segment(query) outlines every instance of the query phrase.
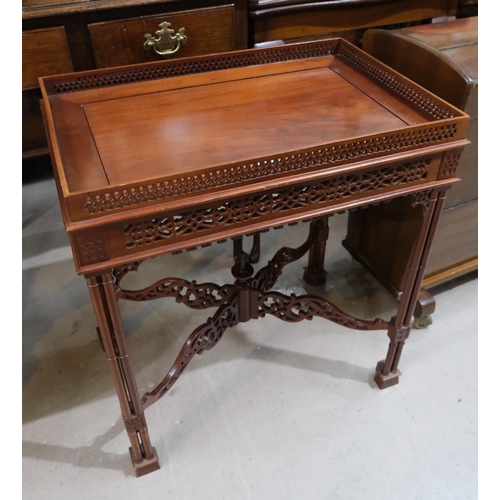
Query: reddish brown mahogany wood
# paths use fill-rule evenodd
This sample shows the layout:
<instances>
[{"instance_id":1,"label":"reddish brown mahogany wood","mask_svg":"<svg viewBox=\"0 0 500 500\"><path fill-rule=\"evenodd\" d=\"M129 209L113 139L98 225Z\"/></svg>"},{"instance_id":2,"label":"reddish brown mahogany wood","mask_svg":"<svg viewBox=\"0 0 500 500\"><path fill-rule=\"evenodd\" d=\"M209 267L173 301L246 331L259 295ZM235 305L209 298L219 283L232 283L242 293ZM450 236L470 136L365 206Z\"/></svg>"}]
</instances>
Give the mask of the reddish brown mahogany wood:
<instances>
[{"instance_id":1,"label":"reddish brown mahogany wood","mask_svg":"<svg viewBox=\"0 0 500 500\"><path fill-rule=\"evenodd\" d=\"M105 351L109 360L131 445L132 460L138 476L160 467L150 442L143 409L160 399L173 385L195 355L215 347L228 327L269 315L292 323L319 317L358 330L387 330L390 340L387 358L377 366L376 381L382 389L398 382L401 351L410 331L410 321L446 190L458 181L452 158L465 146L468 116L342 40L332 40L147 64L42 79L43 109L64 221L71 241L77 272L87 277ZM286 265L310 253L306 278L321 283L328 227L326 218L335 213L406 196L425 213L424 221L414 235L398 313L390 322L383 319L366 320L353 317L318 295L288 296L272 289ZM195 309L217 308L213 316L191 333L166 377L139 400L119 314L117 299L142 301L168 297ZM141 290L125 290L120 282L127 273L137 270L141 261L156 255L202 246L233 237L234 241L233 284L195 283L175 277L165 278ZM255 248L248 256L240 237L312 218L309 237L300 247L283 247L255 275L249 261L256 261Z\"/></svg>"}]
</instances>

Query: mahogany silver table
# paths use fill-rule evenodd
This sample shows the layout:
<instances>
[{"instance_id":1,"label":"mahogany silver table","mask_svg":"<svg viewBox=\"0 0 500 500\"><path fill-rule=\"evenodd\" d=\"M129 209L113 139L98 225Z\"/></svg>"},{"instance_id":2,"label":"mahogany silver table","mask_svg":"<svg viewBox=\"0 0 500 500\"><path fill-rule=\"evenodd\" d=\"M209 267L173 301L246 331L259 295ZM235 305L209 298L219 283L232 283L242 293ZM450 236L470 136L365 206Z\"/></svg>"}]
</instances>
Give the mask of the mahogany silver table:
<instances>
[{"instance_id":1,"label":"mahogany silver table","mask_svg":"<svg viewBox=\"0 0 500 500\"><path fill-rule=\"evenodd\" d=\"M386 331L390 340L386 358L376 365L375 380L381 389L399 382L399 363L437 222L447 190L457 181L457 165L464 145L468 116L341 39L304 43L41 78L44 117L65 226L70 240L77 272L86 278L98 322L98 330L110 367L131 445L130 454L138 476L159 468L158 456L150 441L144 410L168 392L194 356L215 347L228 327L268 315L293 323L318 316L353 329ZM311 284L323 284L325 247L328 236L328 217L334 213L389 201L400 196L411 196L420 211L421 224L405 274L403 291L395 318L366 320L351 316L320 295L288 296L272 289L286 265L310 253L304 279ZM214 314L190 334L168 373L153 390L141 396L138 391L120 317L119 300L145 301L168 296L194 309L216 308ZM142 290L122 289L122 278L150 257L208 245L231 237L234 241L234 282L225 284L189 282L179 277L167 277ZM258 236L251 252L244 251L241 237L299 221L311 221L308 240L279 249L272 260L255 273L252 266L258 259Z\"/></svg>"}]
</instances>

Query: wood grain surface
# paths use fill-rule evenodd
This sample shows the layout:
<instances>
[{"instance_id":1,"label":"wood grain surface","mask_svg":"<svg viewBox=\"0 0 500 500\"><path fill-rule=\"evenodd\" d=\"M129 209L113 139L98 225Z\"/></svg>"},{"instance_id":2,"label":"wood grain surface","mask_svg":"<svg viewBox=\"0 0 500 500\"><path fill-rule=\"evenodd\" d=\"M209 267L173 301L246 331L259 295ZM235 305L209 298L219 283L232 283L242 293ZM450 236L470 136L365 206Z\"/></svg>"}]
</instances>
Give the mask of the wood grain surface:
<instances>
[{"instance_id":1,"label":"wood grain surface","mask_svg":"<svg viewBox=\"0 0 500 500\"><path fill-rule=\"evenodd\" d=\"M187 38L187 43L181 46L178 52L174 57L184 57L221 52L226 52L235 49L235 27L234 8L231 4L226 6L199 9L183 12L168 13L152 16L143 16L136 18L97 23L89 25L89 32L91 37L96 66L100 68L124 65L164 59L152 50L145 50L143 45L145 41L144 35L148 33L154 36L156 31L160 29L159 24L166 21L171 23L171 29L177 32L184 27Z\"/></svg>"},{"instance_id":2,"label":"wood grain surface","mask_svg":"<svg viewBox=\"0 0 500 500\"><path fill-rule=\"evenodd\" d=\"M457 182L455 160L464 146L468 117L341 39L188 58L44 78L42 89L46 122L67 231L71 236L78 272L89 273L134 259L175 251L314 217L321 217L342 210L422 191L446 189Z\"/></svg>"},{"instance_id":3,"label":"wood grain surface","mask_svg":"<svg viewBox=\"0 0 500 500\"><path fill-rule=\"evenodd\" d=\"M347 138L380 133L404 126L404 122L368 97L329 69L325 68L308 71L303 71L158 93L152 98L149 94L118 100L85 104L84 109L109 181L113 184L118 184L175 173L187 173L223 164L342 140Z\"/></svg>"},{"instance_id":4,"label":"wood grain surface","mask_svg":"<svg viewBox=\"0 0 500 500\"><path fill-rule=\"evenodd\" d=\"M57 27L45 29L27 31L22 33L22 89L26 89L38 87L38 78L40 77L62 73L67 73L72 71L73 67L66 38L64 27Z\"/></svg>"}]
</instances>

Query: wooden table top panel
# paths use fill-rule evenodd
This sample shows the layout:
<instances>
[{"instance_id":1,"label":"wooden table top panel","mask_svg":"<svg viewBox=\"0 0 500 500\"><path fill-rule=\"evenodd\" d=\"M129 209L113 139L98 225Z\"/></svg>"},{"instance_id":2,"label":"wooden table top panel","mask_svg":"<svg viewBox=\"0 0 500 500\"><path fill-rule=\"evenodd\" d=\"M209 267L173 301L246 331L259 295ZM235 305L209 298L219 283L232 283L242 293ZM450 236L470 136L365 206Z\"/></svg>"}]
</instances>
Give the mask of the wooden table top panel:
<instances>
[{"instance_id":1,"label":"wooden table top panel","mask_svg":"<svg viewBox=\"0 0 500 500\"><path fill-rule=\"evenodd\" d=\"M405 126L404 122L329 69L326 68L183 89L86 104L84 109L107 176L111 184L120 184L172 174L189 173L255 157L259 157L382 132Z\"/></svg>"},{"instance_id":2,"label":"wooden table top panel","mask_svg":"<svg viewBox=\"0 0 500 500\"><path fill-rule=\"evenodd\" d=\"M198 74L190 74L167 79L162 79L117 86L110 88L100 88L72 93L54 94L49 97L53 125L57 132L57 140L63 169L60 173L61 181L66 195L77 192L94 191L109 185L99 153L90 129L87 117L84 111L85 104L114 99L130 98L137 95L152 94L189 87L195 87L242 79L294 71L298 71L328 66L333 56L315 58L311 60L291 61L247 68L238 68Z\"/></svg>"}]
</instances>

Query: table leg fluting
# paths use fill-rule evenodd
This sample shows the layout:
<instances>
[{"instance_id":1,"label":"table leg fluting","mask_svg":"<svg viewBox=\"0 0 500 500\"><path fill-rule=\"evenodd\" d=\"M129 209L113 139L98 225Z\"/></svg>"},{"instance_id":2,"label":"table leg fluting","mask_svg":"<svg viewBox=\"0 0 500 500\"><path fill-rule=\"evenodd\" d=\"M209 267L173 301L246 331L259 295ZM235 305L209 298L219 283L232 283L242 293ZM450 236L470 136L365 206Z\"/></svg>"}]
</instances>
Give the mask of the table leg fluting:
<instances>
[{"instance_id":1,"label":"table leg fluting","mask_svg":"<svg viewBox=\"0 0 500 500\"><path fill-rule=\"evenodd\" d=\"M388 334L390 341L386 359L378 362L376 369L375 381L381 390L397 384L401 373L398 368L403 348L411 330L411 321L424 276L425 270L433 239L446 195L446 191L434 192L430 193L428 207L425 214L420 232L415 241L404 278L402 293L396 316L391 319Z\"/></svg>"},{"instance_id":2,"label":"table leg fluting","mask_svg":"<svg viewBox=\"0 0 500 500\"><path fill-rule=\"evenodd\" d=\"M140 397L133 372L130 363L129 354L127 349L115 290L111 275L107 273L99 277L87 277L87 284L100 330L102 343L106 354L117 393L126 430L131 443L130 452L133 465L137 476L141 476L160 468L158 457L151 443Z\"/></svg>"}]
</instances>

